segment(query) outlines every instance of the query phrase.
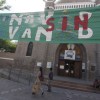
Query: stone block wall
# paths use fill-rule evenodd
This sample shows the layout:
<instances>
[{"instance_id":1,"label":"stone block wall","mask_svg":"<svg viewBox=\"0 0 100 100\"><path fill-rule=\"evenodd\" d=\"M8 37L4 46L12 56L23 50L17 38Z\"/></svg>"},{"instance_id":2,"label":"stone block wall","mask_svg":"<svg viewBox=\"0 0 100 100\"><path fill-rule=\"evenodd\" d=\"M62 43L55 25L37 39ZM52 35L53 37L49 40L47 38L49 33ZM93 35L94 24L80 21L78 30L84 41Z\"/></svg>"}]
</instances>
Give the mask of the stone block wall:
<instances>
[{"instance_id":1,"label":"stone block wall","mask_svg":"<svg viewBox=\"0 0 100 100\"><path fill-rule=\"evenodd\" d=\"M14 62L15 54L14 53L10 53L0 52L0 68L5 68L12 65Z\"/></svg>"}]
</instances>

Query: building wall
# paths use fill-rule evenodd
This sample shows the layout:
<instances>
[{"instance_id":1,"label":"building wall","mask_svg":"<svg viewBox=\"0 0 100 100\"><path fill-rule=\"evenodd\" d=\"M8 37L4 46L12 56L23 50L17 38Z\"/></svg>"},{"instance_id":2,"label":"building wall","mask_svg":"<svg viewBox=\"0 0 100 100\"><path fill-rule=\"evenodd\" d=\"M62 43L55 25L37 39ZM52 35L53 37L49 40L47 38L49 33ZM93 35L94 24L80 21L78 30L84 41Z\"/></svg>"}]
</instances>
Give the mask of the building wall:
<instances>
[{"instance_id":1,"label":"building wall","mask_svg":"<svg viewBox=\"0 0 100 100\"><path fill-rule=\"evenodd\" d=\"M8 66L12 65L14 62L15 54L13 53L8 53L0 52L0 68L6 68Z\"/></svg>"},{"instance_id":2,"label":"building wall","mask_svg":"<svg viewBox=\"0 0 100 100\"><path fill-rule=\"evenodd\" d=\"M54 69L54 74L57 75L58 59L58 55L59 51L58 48L60 44L55 44L43 43L39 43L35 42L37 43L33 43L33 47L32 56L28 57L27 61L28 59L30 62L34 60L35 64L34 62L34 69L37 69L38 67L37 63L39 63L40 62L42 67L44 68L44 73L47 74L48 74L47 62L51 62L52 63L53 71ZM96 57L96 44L83 44L83 46L85 49L83 55L84 55L83 62L85 62L86 69L85 78L86 79L93 79L95 75L95 70L97 70L96 64L97 66ZM21 57L25 60L27 58L26 55L28 44L29 43L26 43L22 42L24 43L19 43L16 51L16 59L17 57ZM60 1L56 4L60 3L64 3L68 2L66 3L71 2L69 3L76 2L90 2L90 0L80 0L82 1L78 0L62 0Z\"/></svg>"},{"instance_id":3,"label":"building wall","mask_svg":"<svg viewBox=\"0 0 100 100\"><path fill-rule=\"evenodd\" d=\"M0 53L0 57L9 57L14 58L17 67L19 63L21 67L21 63L26 69L26 67L30 67L30 65L32 69L34 66L34 72L39 68L38 63L41 63L41 65L44 69L44 73L47 74L48 74L49 69L47 67L47 62L51 62L51 66L53 67L54 74L57 75L58 59L58 57L59 49L58 49L61 44L57 44L41 43L35 42L33 43L33 47L32 56L26 56L27 48L29 43L27 42L18 42L18 47L17 45L15 56L14 54L10 55L12 54L6 54ZM84 78L87 79L93 80L97 73L98 73L99 76L100 73L100 64L99 66L100 60L97 59L100 59L99 53L100 49L98 45L96 44L81 44L83 45L77 44L82 48L84 47L83 53L84 57L83 60L85 63L86 69L86 73L84 74ZM62 0L64 4L65 1L70 2L80 2L80 0ZM5 65L3 66L7 66L3 63L5 63L5 60L0 60L1 62L0 61L0 66ZM8 60L7 64L12 61L10 61ZM97 72L96 74L94 73ZM84 1L86 0L82 0ZM89 1L91 0L87 0Z\"/></svg>"},{"instance_id":4,"label":"building wall","mask_svg":"<svg viewBox=\"0 0 100 100\"><path fill-rule=\"evenodd\" d=\"M10 58L14 58L15 57L15 53L4 52L0 52L0 57Z\"/></svg>"},{"instance_id":5,"label":"building wall","mask_svg":"<svg viewBox=\"0 0 100 100\"><path fill-rule=\"evenodd\" d=\"M54 74L57 75L58 59L58 55L59 51L58 49L60 44L56 44L42 43L33 43L33 49L32 56L28 57L26 57L26 54L25 56L27 50L28 44L29 43L25 44L27 43L18 43L22 45L21 46L21 48L17 48L16 55L16 60L18 56L19 57L23 57L23 58L25 61L25 63L29 63L33 61L31 60L34 60L34 65L33 65L35 69L34 72L39 66L36 64L39 62L41 62L41 65L44 69L44 73L47 74L48 74L49 69L47 67L47 62L51 62L52 63L53 71L54 69ZM95 70L92 69L91 71L91 66L96 68L96 55L95 57L96 51L96 44L83 44L83 45L86 50L87 51L84 50L83 56L84 54L83 61L84 63L85 61L86 68L85 79L94 79L94 76ZM22 51L24 52L20 52L20 56L18 55L18 51ZM26 61L26 59L28 60L30 61ZM18 47L20 47L19 45ZM23 48L24 46L24 50ZM86 52L86 55L85 53Z\"/></svg>"}]
</instances>

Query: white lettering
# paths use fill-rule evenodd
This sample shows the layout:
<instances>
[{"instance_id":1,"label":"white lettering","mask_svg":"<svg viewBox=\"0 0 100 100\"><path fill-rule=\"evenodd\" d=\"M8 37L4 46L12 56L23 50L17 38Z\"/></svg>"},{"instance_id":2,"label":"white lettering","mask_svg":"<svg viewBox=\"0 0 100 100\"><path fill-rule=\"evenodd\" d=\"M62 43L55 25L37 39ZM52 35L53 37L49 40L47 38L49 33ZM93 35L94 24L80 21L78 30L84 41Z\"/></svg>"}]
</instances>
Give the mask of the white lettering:
<instances>
[{"instance_id":1,"label":"white lettering","mask_svg":"<svg viewBox=\"0 0 100 100\"><path fill-rule=\"evenodd\" d=\"M19 29L18 25L17 28L16 26L14 30L12 25L11 27L10 25L9 30L9 35L10 39L14 39L13 38L18 30Z\"/></svg>"},{"instance_id":2,"label":"white lettering","mask_svg":"<svg viewBox=\"0 0 100 100\"><path fill-rule=\"evenodd\" d=\"M43 25L47 25L46 24L45 14L43 13L44 14L40 14L40 18L41 20Z\"/></svg>"},{"instance_id":3,"label":"white lettering","mask_svg":"<svg viewBox=\"0 0 100 100\"><path fill-rule=\"evenodd\" d=\"M78 34L79 32L78 38L88 38L92 37L93 33L93 31L89 28L87 29L88 33L87 35L83 35L83 30L84 32L83 28L79 28Z\"/></svg>"},{"instance_id":4,"label":"white lettering","mask_svg":"<svg viewBox=\"0 0 100 100\"><path fill-rule=\"evenodd\" d=\"M27 35L27 38L31 38L31 31L28 27L24 32L22 36L22 38L25 38Z\"/></svg>"},{"instance_id":5,"label":"white lettering","mask_svg":"<svg viewBox=\"0 0 100 100\"><path fill-rule=\"evenodd\" d=\"M92 13L88 12L80 12L79 16L80 14L79 18L80 17L81 20L85 20L84 19L83 15L88 14L88 20L92 15Z\"/></svg>"},{"instance_id":6,"label":"white lettering","mask_svg":"<svg viewBox=\"0 0 100 100\"><path fill-rule=\"evenodd\" d=\"M11 15L10 26L11 24L12 26L15 19L18 23L18 25L21 25L22 20L22 16L24 15L19 15L21 16L17 17L16 14L13 14Z\"/></svg>"},{"instance_id":7,"label":"white lettering","mask_svg":"<svg viewBox=\"0 0 100 100\"><path fill-rule=\"evenodd\" d=\"M42 27L38 27L38 28L35 39L37 41L41 40L40 39L41 34L45 35L46 37L46 41L51 41L52 37L52 31L48 32Z\"/></svg>"},{"instance_id":8,"label":"white lettering","mask_svg":"<svg viewBox=\"0 0 100 100\"><path fill-rule=\"evenodd\" d=\"M25 23L30 23L30 24L34 23L34 16L32 15L30 15L26 17Z\"/></svg>"},{"instance_id":9,"label":"white lettering","mask_svg":"<svg viewBox=\"0 0 100 100\"><path fill-rule=\"evenodd\" d=\"M91 38L93 34L93 32L91 28L89 28L85 31L89 32L85 35L83 35L84 30L82 30L84 29L80 27L78 31L78 35L79 33L78 38ZM84 19L83 15L86 14L88 14L88 20L92 15L92 13L86 12L80 12L80 16L79 16L81 20L85 20Z\"/></svg>"}]
</instances>

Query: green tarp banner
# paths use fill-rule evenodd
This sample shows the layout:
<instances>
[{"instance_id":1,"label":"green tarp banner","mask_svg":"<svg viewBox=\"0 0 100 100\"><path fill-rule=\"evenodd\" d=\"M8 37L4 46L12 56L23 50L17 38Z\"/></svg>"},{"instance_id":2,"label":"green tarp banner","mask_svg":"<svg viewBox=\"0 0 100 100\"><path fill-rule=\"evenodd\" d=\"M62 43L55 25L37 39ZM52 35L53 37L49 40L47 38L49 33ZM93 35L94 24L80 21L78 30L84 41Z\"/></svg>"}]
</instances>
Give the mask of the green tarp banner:
<instances>
[{"instance_id":1,"label":"green tarp banner","mask_svg":"<svg viewBox=\"0 0 100 100\"><path fill-rule=\"evenodd\" d=\"M93 8L89 8L73 9L57 11L51 12L52 11L44 12L25 13L10 13L3 14L5 13L0 14L0 38L13 40L24 41L42 42L61 43L100 43L100 7L95 7Z\"/></svg>"}]
</instances>

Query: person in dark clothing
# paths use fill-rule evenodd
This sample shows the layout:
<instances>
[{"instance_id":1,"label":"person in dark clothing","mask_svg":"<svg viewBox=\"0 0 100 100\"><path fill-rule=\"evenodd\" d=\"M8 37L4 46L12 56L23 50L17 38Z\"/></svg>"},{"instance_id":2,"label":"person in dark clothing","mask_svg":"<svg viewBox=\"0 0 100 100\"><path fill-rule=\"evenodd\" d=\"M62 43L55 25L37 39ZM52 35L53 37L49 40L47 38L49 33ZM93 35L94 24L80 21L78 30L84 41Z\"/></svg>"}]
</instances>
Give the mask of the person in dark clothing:
<instances>
[{"instance_id":1,"label":"person in dark clothing","mask_svg":"<svg viewBox=\"0 0 100 100\"><path fill-rule=\"evenodd\" d=\"M52 68L50 68L50 71L48 77L49 81L48 79L48 90L46 91L51 92L51 83L53 79L53 75Z\"/></svg>"},{"instance_id":2,"label":"person in dark clothing","mask_svg":"<svg viewBox=\"0 0 100 100\"><path fill-rule=\"evenodd\" d=\"M39 77L40 81L43 81L44 79L42 67L40 67L38 74L38 79Z\"/></svg>"},{"instance_id":3,"label":"person in dark clothing","mask_svg":"<svg viewBox=\"0 0 100 100\"><path fill-rule=\"evenodd\" d=\"M99 80L97 79L96 78L93 84L94 89L95 88L99 88L100 86Z\"/></svg>"}]
</instances>

